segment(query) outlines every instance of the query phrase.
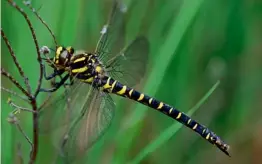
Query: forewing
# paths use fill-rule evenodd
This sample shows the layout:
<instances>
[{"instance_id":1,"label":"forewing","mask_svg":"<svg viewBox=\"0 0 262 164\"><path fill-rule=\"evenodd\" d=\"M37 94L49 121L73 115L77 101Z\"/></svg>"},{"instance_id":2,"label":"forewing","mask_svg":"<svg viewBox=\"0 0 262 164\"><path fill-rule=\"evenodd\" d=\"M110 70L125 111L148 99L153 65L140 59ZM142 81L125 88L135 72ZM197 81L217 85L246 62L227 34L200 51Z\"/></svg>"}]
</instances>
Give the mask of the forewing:
<instances>
[{"instance_id":1,"label":"forewing","mask_svg":"<svg viewBox=\"0 0 262 164\"><path fill-rule=\"evenodd\" d=\"M102 62L105 62L120 51L123 48L124 44L124 33L125 35L124 17L126 10L126 9L122 3L118 0L113 0L113 8L112 8L110 16L106 25L105 24L103 28L101 31L101 36L97 44L96 51L96 55L97 53L99 57Z\"/></svg>"},{"instance_id":2,"label":"forewing","mask_svg":"<svg viewBox=\"0 0 262 164\"><path fill-rule=\"evenodd\" d=\"M141 36L137 38L129 45L129 46L121 51L121 52L114 56L105 63L106 70L109 74L110 76L126 85L133 86L138 83L144 75L146 69L149 52L149 44L147 38Z\"/></svg>"}]
</instances>

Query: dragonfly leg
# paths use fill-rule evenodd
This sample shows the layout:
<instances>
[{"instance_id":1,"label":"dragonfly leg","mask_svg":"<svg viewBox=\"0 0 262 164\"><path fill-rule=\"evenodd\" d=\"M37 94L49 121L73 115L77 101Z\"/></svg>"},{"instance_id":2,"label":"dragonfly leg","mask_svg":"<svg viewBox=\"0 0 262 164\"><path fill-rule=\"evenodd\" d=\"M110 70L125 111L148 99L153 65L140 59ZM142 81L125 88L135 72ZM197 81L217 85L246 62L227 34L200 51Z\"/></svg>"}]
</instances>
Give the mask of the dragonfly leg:
<instances>
[{"instance_id":1,"label":"dragonfly leg","mask_svg":"<svg viewBox=\"0 0 262 164\"><path fill-rule=\"evenodd\" d=\"M41 87L40 92L54 92L58 89L64 84L65 84L66 80L69 78L69 74L68 74L62 78L60 82L54 84L54 87L49 89L42 88Z\"/></svg>"},{"instance_id":2,"label":"dragonfly leg","mask_svg":"<svg viewBox=\"0 0 262 164\"><path fill-rule=\"evenodd\" d=\"M44 77L46 80L50 80L54 78L55 76L59 75L59 72L56 70L54 70L54 72L52 74L48 75L47 76L45 64L43 64L43 71Z\"/></svg>"}]
</instances>

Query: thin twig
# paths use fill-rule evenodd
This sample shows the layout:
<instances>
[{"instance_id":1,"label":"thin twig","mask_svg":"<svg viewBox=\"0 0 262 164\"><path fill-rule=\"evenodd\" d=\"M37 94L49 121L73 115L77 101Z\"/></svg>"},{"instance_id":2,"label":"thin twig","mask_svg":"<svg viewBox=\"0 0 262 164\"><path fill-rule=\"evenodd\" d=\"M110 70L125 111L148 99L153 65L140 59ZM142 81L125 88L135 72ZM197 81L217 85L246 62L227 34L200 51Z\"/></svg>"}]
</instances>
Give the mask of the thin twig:
<instances>
[{"instance_id":1,"label":"thin twig","mask_svg":"<svg viewBox=\"0 0 262 164\"><path fill-rule=\"evenodd\" d=\"M23 107L21 107L17 105L9 98L7 102L9 105L13 107L18 109L19 110L30 112L34 113L37 111L34 111L31 109Z\"/></svg>"},{"instance_id":2,"label":"thin twig","mask_svg":"<svg viewBox=\"0 0 262 164\"><path fill-rule=\"evenodd\" d=\"M22 14L26 21L28 25L32 35L34 43L36 48L37 54L37 59L40 65L40 75L38 81L37 88L34 95L36 97L38 94L42 84L43 72L43 68L41 56L39 46L35 32L31 22L30 21L27 15L24 11L23 9L22 9L18 6L16 4L13 0L8 0L9 4L10 4L14 7Z\"/></svg>"},{"instance_id":3,"label":"thin twig","mask_svg":"<svg viewBox=\"0 0 262 164\"><path fill-rule=\"evenodd\" d=\"M2 28L1 29L1 35L6 44L10 54L11 55L16 66L17 67L20 74L23 78L26 86L29 93L31 93L31 88L29 84L29 80L28 77L26 77L24 72L22 68L17 60L16 56L7 37L6 36Z\"/></svg>"},{"instance_id":4,"label":"thin twig","mask_svg":"<svg viewBox=\"0 0 262 164\"><path fill-rule=\"evenodd\" d=\"M31 148L33 147L33 144L29 137L26 135L24 131L20 125L18 120L16 116L12 113L11 112L7 120L9 123L14 124L16 125L18 129L21 133L26 139L29 144L30 144Z\"/></svg>"},{"instance_id":5,"label":"thin twig","mask_svg":"<svg viewBox=\"0 0 262 164\"><path fill-rule=\"evenodd\" d=\"M34 147L32 142L28 136L26 134L18 122L16 123L15 123L18 129L25 138L30 145L31 147L32 150L33 148Z\"/></svg>"},{"instance_id":6,"label":"thin twig","mask_svg":"<svg viewBox=\"0 0 262 164\"><path fill-rule=\"evenodd\" d=\"M38 151L38 120L37 107L36 98L40 90L42 84L43 74L43 67L42 60L40 52L39 46L36 35L31 22L30 21L26 13L18 6L17 6L15 2L11 0L8 0L9 4L16 8L23 16L25 19L28 25L32 35L35 46L37 53L37 60L39 64L40 68L40 70L38 82L36 90L34 94L34 98L32 95L31 99L31 103L33 111L35 111L33 114L33 140L32 149L30 153L30 159L29 163L31 164L35 163Z\"/></svg>"},{"instance_id":7,"label":"thin twig","mask_svg":"<svg viewBox=\"0 0 262 164\"><path fill-rule=\"evenodd\" d=\"M11 75L9 75L11 74L3 69L5 68L1 68L1 74L8 78L11 82L12 80L12 84L13 82L17 87L19 89L29 98L31 98L31 95L28 93L29 92L25 90L15 78Z\"/></svg>"},{"instance_id":8,"label":"thin twig","mask_svg":"<svg viewBox=\"0 0 262 164\"><path fill-rule=\"evenodd\" d=\"M42 85L43 75L43 71L44 67L42 61L40 60L42 59L38 60L40 67L40 75L38 81L37 87L35 93L34 92L34 97L38 97L37 96L39 93Z\"/></svg>"},{"instance_id":9,"label":"thin twig","mask_svg":"<svg viewBox=\"0 0 262 164\"><path fill-rule=\"evenodd\" d=\"M3 87L1 86L0 85L1 90L2 90L15 96L21 99L22 100L28 102L26 103L30 103L31 102L27 99L29 98L24 97L21 95L20 95L14 91L11 90Z\"/></svg>"},{"instance_id":10,"label":"thin twig","mask_svg":"<svg viewBox=\"0 0 262 164\"><path fill-rule=\"evenodd\" d=\"M54 34L51 29L47 24L41 17L33 7L32 8L31 1L23 1L24 4L29 7L36 16L47 29L51 35L53 39L57 49L57 45L58 45Z\"/></svg>"}]
</instances>

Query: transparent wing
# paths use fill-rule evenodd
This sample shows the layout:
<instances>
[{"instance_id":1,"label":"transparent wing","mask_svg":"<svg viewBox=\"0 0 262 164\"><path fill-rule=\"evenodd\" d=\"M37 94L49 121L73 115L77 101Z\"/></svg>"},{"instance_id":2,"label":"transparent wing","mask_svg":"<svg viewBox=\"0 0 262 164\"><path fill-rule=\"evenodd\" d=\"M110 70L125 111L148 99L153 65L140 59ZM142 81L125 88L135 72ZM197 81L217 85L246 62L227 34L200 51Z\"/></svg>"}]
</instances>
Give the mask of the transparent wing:
<instances>
[{"instance_id":1,"label":"transparent wing","mask_svg":"<svg viewBox=\"0 0 262 164\"><path fill-rule=\"evenodd\" d=\"M124 15L126 11L126 9L122 3L121 4L119 0L113 0L113 7L111 11L111 14L106 25L105 24L101 32L101 36L97 44L96 50L96 54L98 54L101 61L105 62L110 59L112 55L114 55L120 51L124 46L124 36L125 32L124 19Z\"/></svg>"},{"instance_id":2,"label":"transparent wing","mask_svg":"<svg viewBox=\"0 0 262 164\"><path fill-rule=\"evenodd\" d=\"M91 97L93 93L92 86L88 84L82 82L76 79L74 79L74 83L72 86L68 86L64 89L60 89L52 95L52 98L44 105L39 114L39 125L40 133L45 134L45 133L49 133L63 126L65 128L69 128L71 123L81 114L81 110L83 105L84 105L90 95Z\"/></svg>"},{"instance_id":3,"label":"transparent wing","mask_svg":"<svg viewBox=\"0 0 262 164\"><path fill-rule=\"evenodd\" d=\"M91 95L84 105L82 109L82 115L78 117L78 119L74 121L74 123L67 132L60 136L60 149L61 154L65 161L70 163L74 161L84 155L87 149L91 147L94 142L100 137L101 137L109 126L113 117L115 105L111 97L107 93L101 92L94 88L92 97Z\"/></svg>"},{"instance_id":4,"label":"transparent wing","mask_svg":"<svg viewBox=\"0 0 262 164\"><path fill-rule=\"evenodd\" d=\"M53 139L53 143L55 147L59 150L59 156L63 156L66 161L73 161L77 157L83 156L86 151L104 132L109 126L113 118L115 105L111 97L106 93L100 91L90 85L75 79L74 85L68 88L64 91L55 99L49 102L44 107L41 111L39 117L39 124L40 132L45 133L51 134Z\"/></svg>"},{"instance_id":5,"label":"transparent wing","mask_svg":"<svg viewBox=\"0 0 262 164\"><path fill-rule=\"evenodd\" d=\"M145 72L146 62L148 57L149 45L147 39L144 37L140 37L131 43L126 49L122 50L125 44L124 40L125 32L125 24L124 19L126 8L120 1L114 0L114 2L110 17L108 23L104 27L101 32L101 36L99 41L97 45L96 52L98 55L100 60L106 65L108 72L112 77L121 82L128 85L133 86L139 82L143 76Z\"/></svg>"},{"instance_id":6,"label":"transparent wing","mask_svg":"<svg viewBox=\"0 0 262 164\"><path fill-rule=\"evenodd\" d=\"M122 50L121 52L117 54L107 61L105 63L106 69L110 76L126 85L133 86L138 83L144 75L145 74L147 59L148 61L149 49L149 45L148 41L145 37L141 36L137 38L127 47L128 48Z\"/></svg>"}]
</instances>

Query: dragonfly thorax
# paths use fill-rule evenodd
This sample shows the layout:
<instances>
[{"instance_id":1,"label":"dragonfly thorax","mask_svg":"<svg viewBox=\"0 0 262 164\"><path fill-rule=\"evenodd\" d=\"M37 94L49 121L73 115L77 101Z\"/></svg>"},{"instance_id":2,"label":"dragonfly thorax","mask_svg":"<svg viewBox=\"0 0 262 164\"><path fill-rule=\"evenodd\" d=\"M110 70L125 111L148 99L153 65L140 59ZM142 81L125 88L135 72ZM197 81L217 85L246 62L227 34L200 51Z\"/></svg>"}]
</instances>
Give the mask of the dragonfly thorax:
<instances>
[{"instance_id":1,"label":"dragonfly thorax","mask_svg":"<svg viewBox=\"0 0 262 164\"><path fill-rule=\"evenodd\" d=\"M97 55L92 53L87 53L83 51L76 51L76 53L72 47L68 47L66 48L61 46L56 49L56 54L54 58L53 57L53 62L56 68L56 69L63 70L67 71L70 75L70 76L75 77L80 80L87 83L92 83L93 85L94 80L99 86L99 84L101 80L105 75L105 70L103 65L101 61L99 60Z\"/></svg>"},{"instance_id":2,"label":"dragonfly thorax","mask_svg":"<svg viewBox=\"0 0 262 164\"><path fill-rule=\"evenodd\" d=\"M105 70L103 65L98 58L99 57L95 54L82 52L76 52L69 62L68 69L69 70L71 75L74 76L84 82L89 83L93 83L94 81L97 83L106 75Z\"/></svg>"}]
</instances>

